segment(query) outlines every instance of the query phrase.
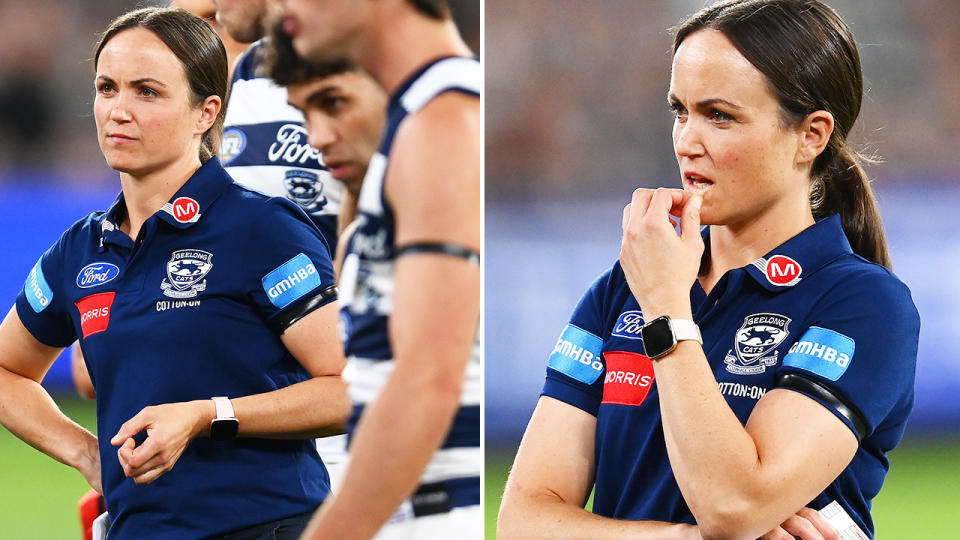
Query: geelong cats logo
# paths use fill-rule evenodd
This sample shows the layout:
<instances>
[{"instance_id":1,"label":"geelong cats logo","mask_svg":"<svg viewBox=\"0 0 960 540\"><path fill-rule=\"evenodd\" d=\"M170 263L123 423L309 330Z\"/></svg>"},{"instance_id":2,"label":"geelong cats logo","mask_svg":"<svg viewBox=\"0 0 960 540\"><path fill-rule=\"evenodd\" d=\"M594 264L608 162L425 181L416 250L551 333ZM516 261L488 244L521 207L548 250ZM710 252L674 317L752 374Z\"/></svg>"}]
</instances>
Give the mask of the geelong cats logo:
<instances>
[{"instance_id":1,"label":"geelong cats logo","mask_svg":"<svg viewBox=\"0 0 960 540\"><path fill-rule=\"evenodd\" d=\"M322 196L323 184L320 182L318 174L304 170L294 169L285 172L284 185L288 194L288 198L295 202L307 211L317 211L323 208L328 203L326 197Z\"/></svg>"},{"instance_id":2,"label":"geelong cats logo","mask_svg":"<svg viewBox=\"0 0 960 540\"><path fill-rule=\"evenodd\" d=\"M206 289L206 281L205 277L212 268L212 254L206 251L191 249L173 251L170 261L166 265L166 273L167 277L162 280L161 287L164 295L173 298L190 298L195 297Z\"/></svg>"},{"instance_id":3,"label":"geelong cats logo","mask_svg":"<svg viewBox=\"0 0 960 540\"><path fill-rule=\"evenodd\" d=\"M778 314L768 313L761 313L747 316L739 330L736 332L734 349L729 350L725 358L726 368L730 373L745 375L763 373L767 367L775 365L778 361L778 352L770 353L785 340L789 333L788 328L791 319Z\"/></svg>"}]
</instances>

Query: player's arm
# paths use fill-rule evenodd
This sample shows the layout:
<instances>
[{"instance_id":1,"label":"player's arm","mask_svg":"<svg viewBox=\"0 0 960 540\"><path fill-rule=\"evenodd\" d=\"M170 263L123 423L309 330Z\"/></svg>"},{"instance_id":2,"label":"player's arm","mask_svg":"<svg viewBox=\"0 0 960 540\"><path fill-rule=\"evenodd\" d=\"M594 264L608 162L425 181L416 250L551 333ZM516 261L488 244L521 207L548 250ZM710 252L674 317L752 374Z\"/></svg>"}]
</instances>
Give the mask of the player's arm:
<instances>
[{"instance_id":1,"label":"player's arm","mask_svg":"<svg viewBox=\"0 0 960 540\"><path fill-rule=\"evenodd\" d=\"M341 202L340 212L337 217L337 231L338 237L344 237L347 227L356 219L358 199L349 190L344 189Z\"/></svg>"},{"instance_id":2,"label":"player's arm","mask_svg":"<svg viewBox=\"0 0 960 540\"><path fill-rule=\"evenodd\" d=\"M305 439L341 433L350 408L345 384L340 375L345 362L340 341L337 334L338 307L336 302L331 302L308 314L287 328L280 337L288 350L311 374L312 378L274 391L230 399L239 425L238 437ZM216 417L216 408L211 399L146 407L125 423L111 440L113 445L122 445L118 453L125 474L141 484L151 482L172 468L190 441L199 436L208 435L211 421ZM145 429L149 437L139 446L135 446L132 436Z\"/></svg>"},{"instance_id":3,"label":"player's arm","mask_svg":"<svg viewBox=\"0 0 960 540\"><path fill-rule=\"evenodd\" d=\"M100 461L96 437L64 415L40 383L50 367L62 349L45 345L36 339L23 325L14 306L0 324L0 422L19 438L58 461L78 469L96 490L100 492Z\"/></svg>"},{"instance_id":4,"label":"player's arm","mask_svg":"<svg viewBox=\"0 0 960 540\"><path fill-rule=\"evenodd\" d=\"M719 391L702 350L697 342L682 342L674 352L654 363L668 454L678 484L705 537L752 539L783 521L822 492L848 466L858 447L858 439L847 425L824 406L803 394L783 389L773 389L760 399L744 427L736 417Z\"/></svg>"},{"instance_id":5,"label":"player's arm","mask_svg":"<svg viewBox=\"0 0 960 540\"><path fill-rule=\"evenodd\" d=\"M339 234L333 262L333 266L338 282L342 271L349 243L352 237L360 225L359 221L355 220L344 226Z\"/></svg>"},{"instance_id":6,"label":"player's arm","mask_svg":"<svg viewBox=\"0 0 960 540\"><path fill-rule=\"evenodd\" d=\"M746 426L742 425L720 392L701 345L695 341L682 341L671 353L653 362L668 455L678 485L705 538L755 538L777 526L823 491L851 461L860 443L850 427L824 406L805 395L788 390L771 390L757 403ZM691 321L692 317L688 291L696 277L704 247L700 231L700 199L676 190L637 190L623 217L624 235L620 259L629 285L648 322L662 315ZM669 212L682 213L682 235L675 233Z\"/></svg>"},{"instance_id":7,"label":"player's arm","mask_svg":"<svg viewBox=\"0 0 960 540\"><path fill-rule=\"evenodd\" d=\"M442 254L418 253L400 256L396 262L394 308L390 321L390 335L396 367L376 401L367 407L351 442L351 459L340 491L325 503L309 529L306 538L370 538L418 484L419 477L447 433L459 404L462 382L480 318L481 269L468 259ZM439 96L405 122L397 134L386 180L387 197L394 210L397 226L396 243L399 247L420 242L450 243L479 253L482 242L482 115L477 99L451 93Z\"/></svg>"},{"instance_id":8,"label":"player's arm","mask_svg":"<svg viewBox=\"0 0 960 540\"><path fill-rule=\"evenodd\" d=\"M583 538L628 539L701 539L700 534L694 525L617 520L599 516L587 511L584 507L594 482L594 443L596 431L596 417L572 405L546 396L541 398L527 427L506 486L498 520L497 537L503 539L578 539Z\"/></svg>"}]
</instances>

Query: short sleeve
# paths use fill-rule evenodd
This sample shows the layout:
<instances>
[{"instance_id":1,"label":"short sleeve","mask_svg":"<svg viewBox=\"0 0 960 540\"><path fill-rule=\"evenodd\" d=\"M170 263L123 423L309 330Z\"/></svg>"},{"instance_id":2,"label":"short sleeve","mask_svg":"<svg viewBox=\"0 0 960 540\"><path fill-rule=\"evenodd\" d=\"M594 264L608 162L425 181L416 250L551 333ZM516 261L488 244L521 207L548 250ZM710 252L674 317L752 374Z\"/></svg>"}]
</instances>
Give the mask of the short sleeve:
<instances>
[{"instance_id":1,"label":"short sleeve","mask_svg":"<svg viewBox=\"0 0 960 540\"><path fill-rule=\"evenodd\" d=\"M249 295L258 311L271 328L279 334L306 315L336 298L335 278L329 249L317 227L298 206L284 198L271 198L266 201L260 218L252 222L252 237L249 263L251 267Z\"/></svg>"},{"instance_id":2,"label":"short sleeve","mask_svg":"<svg viewBox=\"0 0 960 540\"><path fill-rule=\"evenodd\" d=\"M574 310L567 325L563 329L548 358L545 381L541 395L554 398L574 406L596 416L602 399L604 365L602 356L604 319L603 301L612 270L603 274L594 282L583 296Z\"/></svg>"},{"instance_id":3,"label":"short sleeve","mask_svg":"<svg viewBox=\"0 0 960 540\"><path fill-rule=\"evenodd\" d=\"M43 344L53 347L66 347L76 341L77 337L69 309L69 303L66 299L63 284L63 247L67 233L61 239L44 253L29 272L23 287L16 298L16 309L21 322L34 337Z\"/></svg>"},{"instance_id":4,"label":"short sleeve","mask_svg":"<svg viewBox=\"0 0 960 540\"><path fill-rule=\"evenodd\" d=\"M777 376L776 387L786 387L808 395L828 408L849 426L860 439L872 434L884 421L893 416L904 420L912 407L920 321L910 293L906 286L890 274L871 270L835 286L821 301L810 325L787 351Z\"/></svg>"}]
</instances>

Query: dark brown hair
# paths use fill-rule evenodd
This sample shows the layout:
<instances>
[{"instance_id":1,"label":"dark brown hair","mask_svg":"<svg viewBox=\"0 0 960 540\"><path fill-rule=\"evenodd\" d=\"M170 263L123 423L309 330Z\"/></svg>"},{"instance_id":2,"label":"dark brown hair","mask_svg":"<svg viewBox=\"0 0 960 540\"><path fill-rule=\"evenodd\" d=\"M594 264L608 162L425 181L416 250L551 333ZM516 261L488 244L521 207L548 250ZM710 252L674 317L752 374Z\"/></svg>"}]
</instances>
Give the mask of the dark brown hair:
<instances>
[{"instance_id":1,"label":"dark brown hair","mask_svg":"<svg viewBox=\"0 0 960 540\"><path fill-rule=\"evenodd\" d=\"M451 19L451 12L447 0L406 0L419 12L430 18L440 20L446 20Z\"/></svg>"},{"instance_id":2,"label":"dark brown hair","mask_svg":"<svg viewBox=\"0 0 960 540\"><path fill-rule=\"evenodd\" d=\"M122 31L134 28L146 28L162 40L181 62L191 89L191 102L195 107L212 94L221 98L222 104L214 123L202 136L199 154L202 163L218 153L225 115L227 84L228 86L226 52L220 39L210 25L202 19L180 9L152 7L131 11L114 19L100 38L95 48L94 61L95 70L102 50L109 40Z\"/></svg>"},{"instance_id":3,"label":"dark brown hair","mask_svg":"<svg viewBox=\"0 0 960 540\"><path fill-rule=\"evenodd\" d=\"M292 37L282 30L283 20L276 22L270 29L269 35L264 41L264 45L258 52L261 63L258 75L271 78L277 85L286 86L303 83L313 79L322 78L358 69L356 65L346 60L316 64L308 62L297 55L293 47Z\"/></svg>"},{"instance_id":4,"label":"dark brown hair","mask_svg":"<svg viewBox=\"0 0 960 540\"><path fill-rule=\"evenodd\" d=\"M708 7L692 15L675 28L674 53L689 35L704 28L714 29L724 34L744 57L764 75L780 105L785 126L796 127L811 113L822 109L834 115L835 126L827 146L812 164L811 207L816 218L840 213L845 234L855 253L890 269L891 263L878 207L867 176L860 164L860 155L847 144L847 137L859 113L863 96L863 77L858 49L849 27L834 10L817 0L727 0Z\"/></svg>"}]
</instances>

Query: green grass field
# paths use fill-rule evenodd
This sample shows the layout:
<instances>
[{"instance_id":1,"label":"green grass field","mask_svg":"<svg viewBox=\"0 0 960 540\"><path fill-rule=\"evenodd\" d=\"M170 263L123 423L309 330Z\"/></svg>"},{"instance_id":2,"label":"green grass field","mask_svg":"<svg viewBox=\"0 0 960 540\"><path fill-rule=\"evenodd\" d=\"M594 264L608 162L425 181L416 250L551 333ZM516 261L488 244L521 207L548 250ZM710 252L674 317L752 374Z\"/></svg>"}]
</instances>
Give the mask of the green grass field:
<instances>
[{"instance_id":1,"label":"green grass field","mask_svg":"<svg viewBox=\"0 0 960 540\"><path fill-rule=\"evenodd\" d=\"M79 499L89 488L83 477L75 470L59 463L23 443L4 428L0 427L0 538L32 540L49 539L81 540L77 504ZM74 398L57 401L66 414L82 425L95 432L95 410L93 402L83 402Z\"/></svg>"},{"instance_id":2,"label":"green grass field","mask_svg":"<svg viewBox=\"0 0 960 540\"><path fill-rule=\"evenodd\" d=\"M960 441L936 441L922 442L913 441L905 443L891 454L891 468L882 491L874 502L873 513L878 540L954 540L960 538L957 526L953 521L960 509ZM486 539L495 539L496 517L508 471L513 459L512 452L505 450L492 450L488 448L485 467L485 495Z\"/></svg>"},{"instance_id":3,"label":"green grass field","mask_svg":"<svg viewBox=\"0 0 960 540\"><path fill-rule=\"evenodd\" d=\"M953 520L960 509L960 441L933 441L922 443L913 440L899 447L891 456L892 468L883 490L873 506L879 540L948 540L960 538ZM0 427L0 538L31 540L35 539L74 540L80 538L76 506L79 498L88 489L84 479L74 470L58 463L21 442L4 429ZM486 539L495 539L496 516L507 472L514 457L510 451L488 450L486 465ZM66 414L91 430L95 428L94 403L67 399L58 401Z\"/></svg>"}]
</instances>

